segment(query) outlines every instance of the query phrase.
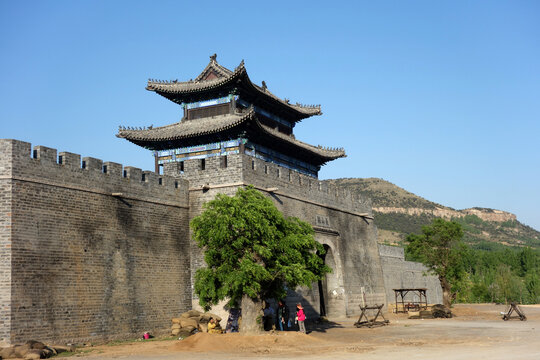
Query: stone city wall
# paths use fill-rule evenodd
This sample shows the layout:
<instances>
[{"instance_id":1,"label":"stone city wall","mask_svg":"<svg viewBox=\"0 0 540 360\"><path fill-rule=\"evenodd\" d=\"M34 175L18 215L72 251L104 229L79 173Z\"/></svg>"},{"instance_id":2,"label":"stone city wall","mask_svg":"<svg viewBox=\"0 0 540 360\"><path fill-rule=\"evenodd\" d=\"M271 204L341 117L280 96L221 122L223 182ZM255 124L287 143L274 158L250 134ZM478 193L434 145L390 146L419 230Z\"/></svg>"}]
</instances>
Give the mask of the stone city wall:
<instances>
[{"instance_id":1,"label":"stone city wall","mask_svg":"<svg viewBox=\"0 0 540 360\"><path fill-rule=\"evenodd\" d=\"M202 212L204 203L211 200L219 193L234 195L238 187L250 184L270 197L281 211L287 216L295 216L313 225L316 230L316 239L329 247L333 264L328 264L335 269L325 282L329 314L341 315L355 315L360 313L359 305L365 301L369 303L385 303L385 297L381 266L376 243L376 236L371 213L370 199L354 197L349 193L305 175L243 154L227 155L227 166L223 167L223 161L220 157L206 158L204 171L199 159L185 160L184 165L184 173L180 174L177 164L168 164L165 168L165 173L174 176L182 176L190 181L190 220ZM288 300L291 310L295 301L303 300L308 317L314 318L320 312L320 299L318 287L315 283L312 289L297 289ZM193 273L204 264L201 250L192 242L192 265ZM198 303L194 294L194 307Z\"/></svg>"},{"instance_id":2,"label":"stone city wall","mask_svg":"<svg viewBox=\"0 0 540 360\"><path fill-rule=\"evenodd\" d=\"M387 303L395 304L395 294L393 289L408 288L427 288L426 293L428 304L442 304L442 290L438 277L427 273L427 269L423 264L409 261L405 261L404 249L400 247L388 246L379 244L379 250L382 266L386 291ZM404 301L418 301L418 298L414 298L409 294Z\"/></svg>"},{"instance_id":3,"label":"stone city wall","mask_svg":"<svg viewBox=\"0 0 540 360\"><path fill-rule=\"evenodd\" d=\"M285 215L297 217L314 226L316 240L328 247L327 262L334 272L328 275L323 282L326 310L330 316L352 316L360 314L360 305L385 303L384 282L377 248L375 227L371 215L371 202L369 198L352 196L351 193L282 167L244 155L243 181L260 189L277 188L269 196ZM310 304L317 310L319 298L318 290L315 285L311 292Z\"/></svg>"},{"instance_id":4,"label":"stone city wall","mask_svg":"<svg viewBox=\"0 0 540 360\"><path fill-rule=\"evenodd\" d=\"M29 143L13 140L0 140L0 300L0 342L13 343L29 340L76 342L138 336L145 331L157 333L167 330L171 318L191 307L191 294L188 216L188 186L186 181L88 157L81 160L79 155L40 146L32 148Z\"/></svg>"}]
</instances>

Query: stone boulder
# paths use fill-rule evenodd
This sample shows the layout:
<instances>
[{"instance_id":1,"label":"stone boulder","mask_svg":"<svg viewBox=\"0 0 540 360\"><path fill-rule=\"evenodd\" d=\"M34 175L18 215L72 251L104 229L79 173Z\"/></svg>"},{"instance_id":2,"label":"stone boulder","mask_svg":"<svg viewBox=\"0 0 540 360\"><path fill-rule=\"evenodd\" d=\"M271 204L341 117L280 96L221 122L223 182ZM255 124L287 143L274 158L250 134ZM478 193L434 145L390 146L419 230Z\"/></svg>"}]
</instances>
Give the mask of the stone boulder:
<instances>
[{"instance_id":1,"label":"stone boulder","mask_svg":"<svg viewBox=\"0 0 540 360\"><path fill-rule=\"evenodd\" d=\"M435 304L437 305L433 305L431 309L432 315L435 318L452 318L452 314L450 310L443 305L441 304Z\"/></svg>"},{"instance_id":2,"label":"stone boulder","mask_svg":"<svg viewBox=\"0 0 540 360\"><path fill-rule=\"evenodd\" d=\"M43 343L36 341L31 340L21 345L15 345L8 347L0 349L0 359L12 359L16 358L21 359L33 359L48 358L57 354L58 352L53 348L47 346Z\"/></svg>"}]
</instances>

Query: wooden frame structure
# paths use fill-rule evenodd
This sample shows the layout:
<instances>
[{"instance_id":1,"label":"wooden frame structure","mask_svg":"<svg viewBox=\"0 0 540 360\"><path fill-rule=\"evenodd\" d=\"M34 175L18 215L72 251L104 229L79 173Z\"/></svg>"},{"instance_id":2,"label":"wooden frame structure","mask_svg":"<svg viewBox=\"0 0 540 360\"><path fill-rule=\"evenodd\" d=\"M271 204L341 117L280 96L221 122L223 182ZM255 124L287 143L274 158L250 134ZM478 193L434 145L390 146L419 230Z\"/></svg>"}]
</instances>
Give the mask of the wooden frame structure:
<instances>
[{"instance_id":1,"label":"wooden frame structure","mask_svg":"<svg viewBox=\"0 0 540 360\"><path fill-rule=\"evenodd\" d=\"M513 302L512 302L508 305L506 313L502 313L503 317L502 317L504 321L507 321L513 318L518 318L522 321L526 321L527 319L523 311L517 303ZM517 315L511 316L514 311Z\"/></svg>"},{"instance_id":2,"label":"wooden frame structure","mask_svg":"<svg viewBox=\"0 0 540 360\"><path fill-rule=\"evenodd\" d=\"M409 310L414 310L427 309L428 305L427 303L426 288L406 288L402 289L392 289L395 293L395 305L396 303L395 312L398 313L405 313ZM418 301L412 301L405 303L405 296L410 293L412 293L417 295L419 299ZM402 305L401 309L400 311L398 307L398 303ZM398 298L400 298L402 302L398 302Z\"/></svg>"},{"instance_id":3,"label":"wooden frame structure","mask_svg":"<svg viewBox=\"0 0 540 360\"><path fill-rule=\"evenodd\" d=\"M382 311L384 304L379 305L369 306L363 306L365 307L360 306L361 310L361 314L358 320L354 325L356 328L365 327L371 328L377 326L382 326L386 325L390 322L384 318ZM368 318L367 314L367 310L377 310L376 314L372 319ZM382 320L378 320L379 316L382 317Z\"/></svg>"}]
</instances>

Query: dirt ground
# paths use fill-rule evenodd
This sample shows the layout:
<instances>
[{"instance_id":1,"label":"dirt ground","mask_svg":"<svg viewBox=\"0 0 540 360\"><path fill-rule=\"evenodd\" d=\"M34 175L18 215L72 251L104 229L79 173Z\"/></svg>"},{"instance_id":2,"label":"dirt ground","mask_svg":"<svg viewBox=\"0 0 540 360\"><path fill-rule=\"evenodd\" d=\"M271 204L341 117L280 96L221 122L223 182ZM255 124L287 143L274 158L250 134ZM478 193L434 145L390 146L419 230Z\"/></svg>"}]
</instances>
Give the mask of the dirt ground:
<instances>
[{"instance_id":1,"label":"dirt ground","mask_svg":"<svg viewBox=\"0 0 540 360\"><path fill-rule=\"evenodd\" d=\"M536 359L540 359L540 305L522 306L528 321L521 321L514 319L504 322L499 314L507 308L503 305L475 304L473 305L456 305L452 312L457 316L451 319L409 319L403 314L391 314L385 315L390 321L390 325L376 328L354 328L353 323L358 319L332 319L327 323L308 326L309 335L292 332L267 333L256 336L245 336L238 334L214 334L200 333L183 340L176 340L129 343L115 346L100 346L84 349L87 353L78 355L85 359L119 359L123 358L148 360L192 359L197 360L238 358L242 359L295 359L299 358L320 359L388 359L393 358L420 359Z\"/></svg>"}]
</instances>

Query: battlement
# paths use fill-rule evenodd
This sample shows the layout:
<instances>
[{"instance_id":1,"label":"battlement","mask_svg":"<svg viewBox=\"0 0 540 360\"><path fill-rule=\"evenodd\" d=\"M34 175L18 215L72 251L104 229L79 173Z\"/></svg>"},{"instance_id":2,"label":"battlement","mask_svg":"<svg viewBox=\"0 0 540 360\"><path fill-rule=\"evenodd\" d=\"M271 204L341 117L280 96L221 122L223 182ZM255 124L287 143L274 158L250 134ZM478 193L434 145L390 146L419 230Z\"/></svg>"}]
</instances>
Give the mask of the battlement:
<instances>
[{"instance_id":1,"label":"battlement","mask_svg":"<svg viewBox=\"0 0 540 360\"><path fill-rule=\"evenodd\" d=\"M405 257L404 252L404 248L395 246L391 246L380 244L378 244L379 253L381 257L396 258L404 261Z\"/></svg>"},{"instance_id":2,"label":"battlement","mask_svg":"<svg viewBox=\"0 0 540 360\"><path fill-rule=\"evenodd\" d=\"M357 196L346 190L319 180L315 178L284 167L249 156L245 155L239 155L243 157L243 181L260 187L273 188L277 187L276 193L281 193L285 195L291 195L340 209L358 213L365 213L372 217L371 199L364 196Z\"/></svg>"},{"instance_id":3,"label":"battlement","mask_svg":"<svg viewBox=\"0 0 540 360\"><path fill-rule=\"evenodd\" d=\"M241 184L251 184L261 189L277 188L276 193L297 197L301 200L314 202L325 206L356 213L362 213L372 217L371 199L367 197L354 195L349 191L291 169L244 154L230 154L225 156L219 156L203 159L190 159L183 162L182 166L175 162L165 164L164 169L165 174L178 178L187 179L191 189L199 189L205 186L218 187L237 186Z\"/></svg>"},{"instance_id":4,"label":"battlement","mask_svg":"<svg viewBox=\"0 0 540 360\"><path fill-rule=\"evenodd\" d=\"M30 143L9 139L0 139L0 178L7 178L69 188L77 190L85 190L120 197L137 197L159 202L164 201L173 204L187 206L188 192L188 181L164 175L158 175L151 171L145 171L141 169L91 157L81 157L81 155L68 152L59 152L55 149L39 145L32 148Z\"/></svg>"},{"instance_id":5,"label":"battlement","mask_svg":"<svg viewBox=\"0 0 540 360\"><path fill-rule=\"evenodd\" d=\"M4 306L0 308L0 342L15 343L37 338L52 342L85 342L90 339L131 338L146 330L158 334L173 315L191 308L190 254L185 250L190 247L189 228L189 190L187 181L116 163L41 146L35 146L23 141L4 139L0 141L0 280L0 300Z\"/></svg>"}]
</instances>

